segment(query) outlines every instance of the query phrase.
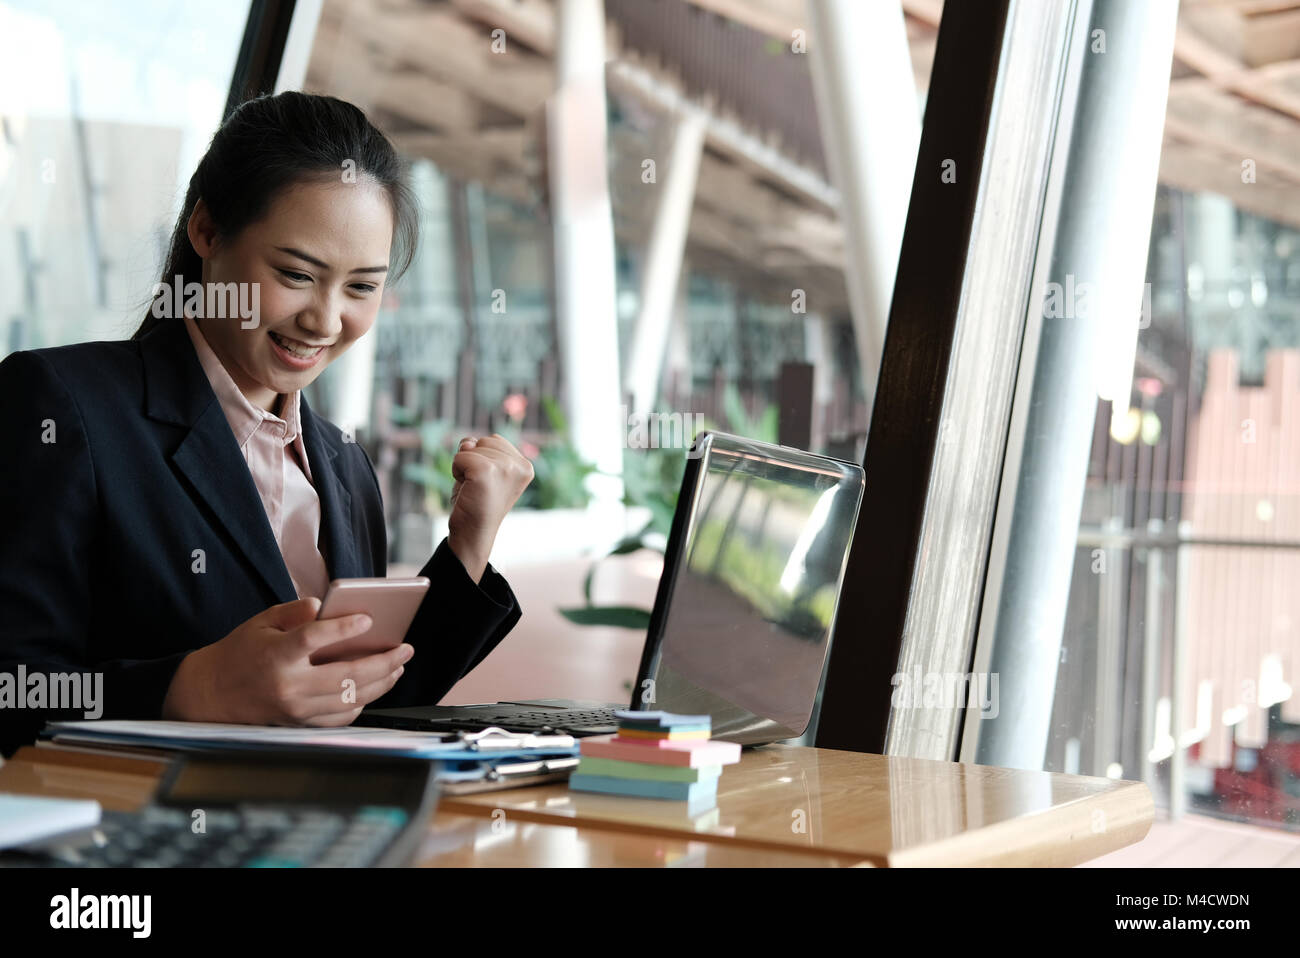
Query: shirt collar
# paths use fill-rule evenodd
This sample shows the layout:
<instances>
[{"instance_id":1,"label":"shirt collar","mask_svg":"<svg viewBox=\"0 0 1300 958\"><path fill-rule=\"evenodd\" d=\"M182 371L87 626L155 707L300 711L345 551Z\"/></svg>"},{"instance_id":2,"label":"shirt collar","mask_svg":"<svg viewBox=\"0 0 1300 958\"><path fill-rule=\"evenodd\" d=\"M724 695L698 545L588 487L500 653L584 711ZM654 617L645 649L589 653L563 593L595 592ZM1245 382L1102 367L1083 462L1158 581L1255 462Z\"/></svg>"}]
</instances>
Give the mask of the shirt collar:
<instances>
[{"instance_id":1,"label":"shirt collar","mask_svg":"<svg viewBox=\"0 0 1300 958\"><path fill-rule=\"evenodd\" d=\"M300 423L299 407L300 391L296 390L284 397L281 404L282 418L251 403L244 395L207 342L194 319L187 315L183 319L199 360L239 444L242 448L265 421L271 426L273 434L281 437L286 445L298 438Z\"/></svg>"}]
</instances>

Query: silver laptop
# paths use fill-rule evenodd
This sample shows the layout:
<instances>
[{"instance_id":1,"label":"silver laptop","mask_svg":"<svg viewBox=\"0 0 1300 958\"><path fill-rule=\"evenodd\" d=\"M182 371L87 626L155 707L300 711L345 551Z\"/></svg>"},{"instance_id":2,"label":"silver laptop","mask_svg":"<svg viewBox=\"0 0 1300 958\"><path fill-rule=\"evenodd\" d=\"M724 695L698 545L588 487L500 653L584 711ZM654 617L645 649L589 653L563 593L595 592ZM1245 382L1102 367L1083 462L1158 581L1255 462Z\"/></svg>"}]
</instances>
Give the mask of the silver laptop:
<instances>
[{"instance_id":1,"label":"silver laptop","mask_svg":"<svg viewBox=\"0 0 1300 958\"><path fill-rule=\"evenodd\" d=\"M488 704L365 710L356 724L437 731L470 730L496 726L513 731L557 730L580 737L617 731L616 709L655 710L712 716L713 737L752 746L799 737L809 724L826 662L850 546L864 487L863 469L857 464L708 430L695 437L687 462L632 701L621 703L546 698Z\"/></svg>"}]
</instances>

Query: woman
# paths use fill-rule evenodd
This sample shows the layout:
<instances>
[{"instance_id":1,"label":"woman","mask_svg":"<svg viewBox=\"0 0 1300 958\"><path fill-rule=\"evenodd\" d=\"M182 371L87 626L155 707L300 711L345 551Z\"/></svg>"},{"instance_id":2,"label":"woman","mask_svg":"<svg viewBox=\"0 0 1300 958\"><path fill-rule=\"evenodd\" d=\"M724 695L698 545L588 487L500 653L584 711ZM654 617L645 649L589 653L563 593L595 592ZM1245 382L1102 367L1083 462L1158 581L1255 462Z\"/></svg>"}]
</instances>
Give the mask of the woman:
<instances>
[{"instance_id":1,"label":"woman","mask_svg":"<svg viewBox=\"0 0 1300 958\"><path fill-rule=\"evenodd\" d=\"M365 615L315 621L325 587L331 579L386 575L386 534L378 484L365 451L310 409L300 392L374 324L383 290L410 264L417 237L415 204L392 146L354 106L330 97L286 93L247 101L218 130L192 179L150 312L133 339L13 353L0 364L0 448L10 460L0 472L0 748L8 756L53 718L149 718L266 724L347 725L368 705L433 704L495 647L521 615L514 594L487 561L499 524L533 476L531 464L500 436L463 440L452 464L456 482L447 536L420 572L433 582L401 647L351 662L312 665L311 652L369 628Z\"/></svg>"}]
</instances>

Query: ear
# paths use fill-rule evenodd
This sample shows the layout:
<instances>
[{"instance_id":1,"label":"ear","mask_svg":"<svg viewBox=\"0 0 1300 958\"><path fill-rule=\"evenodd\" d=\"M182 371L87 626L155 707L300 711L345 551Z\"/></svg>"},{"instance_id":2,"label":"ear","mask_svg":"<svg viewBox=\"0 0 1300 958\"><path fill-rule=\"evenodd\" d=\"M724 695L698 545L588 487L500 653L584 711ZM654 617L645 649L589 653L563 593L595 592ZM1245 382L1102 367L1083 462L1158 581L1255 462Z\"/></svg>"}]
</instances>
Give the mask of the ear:
<instances>
[{"instance_id":1,"label":"ear","mask_svg":"<svg viewBox=\"0 0 1300 958\"><path fill-rule=\"evenodd\" d=\"M211 254L217 242L217 229L204 202L201 197L197 202L187 223L187 234L192 245L200 257L206 260Z\"/></svg>"}]
</instances>

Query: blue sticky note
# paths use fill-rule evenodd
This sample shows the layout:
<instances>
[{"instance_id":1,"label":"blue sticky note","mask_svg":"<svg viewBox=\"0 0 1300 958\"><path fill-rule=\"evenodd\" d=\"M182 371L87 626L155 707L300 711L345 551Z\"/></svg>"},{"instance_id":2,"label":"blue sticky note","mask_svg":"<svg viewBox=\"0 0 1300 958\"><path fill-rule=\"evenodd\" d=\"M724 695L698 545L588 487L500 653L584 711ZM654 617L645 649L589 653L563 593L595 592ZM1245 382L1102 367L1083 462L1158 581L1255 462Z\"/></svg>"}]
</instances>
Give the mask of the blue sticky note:
<instances>
[{"instance_id":1,"label":"blue sticky note","mask_svg":"<svg viewBox=\"0 0 1300 958\"><path fill-rule=\"evenodd\" d=\"M672 728L680 726L702 726L711 727L711 716L707 714L703 715L687 715L656 711L615 710L614 714L621 724L631 724L662 728Z\"/></svg>"},{"instance_id":2,"label":"blue sticky note","mask_svg":"<svg viewBox=\"0 0 1300 958\"><path fill-rule=\"evenodd\" d=\"M712 778L693 783L656 781L584 774L576 772L569 777L569 786L573 790L642 797L681 800L695 802L716 796L718 779Z\"/></svg>"}]
</instances>

